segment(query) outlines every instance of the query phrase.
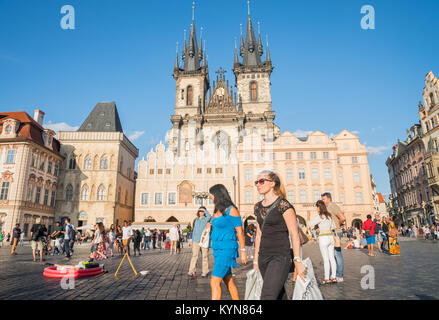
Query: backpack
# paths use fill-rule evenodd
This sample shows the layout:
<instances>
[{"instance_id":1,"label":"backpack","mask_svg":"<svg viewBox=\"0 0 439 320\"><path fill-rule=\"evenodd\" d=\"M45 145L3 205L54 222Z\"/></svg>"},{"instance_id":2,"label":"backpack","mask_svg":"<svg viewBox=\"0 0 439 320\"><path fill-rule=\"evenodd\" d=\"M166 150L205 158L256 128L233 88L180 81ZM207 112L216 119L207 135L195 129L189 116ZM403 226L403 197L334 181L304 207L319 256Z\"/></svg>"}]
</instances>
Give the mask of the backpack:
<instances>
[{"instance_id":1,"label":"backpack","mask_svg":"<svg viewBox=\"0 0 439 320\"><path fill-rule=\"evenodd\" d=\"M38 241L39 239L42 235L42 226L40 223L38 228L34 233L33 231L32 237L32 241Z\"/></svg>"},{"instance_id":2,"label":"backpack","mask_svg":"<svg viewBox=\"0 0 439 320\"><path fill-rule=\"evenodd\" d=\"M375 225L374 232L376 236L379 232L379 227L378 223L375 222Z\"/></svg>"}]
</instances>

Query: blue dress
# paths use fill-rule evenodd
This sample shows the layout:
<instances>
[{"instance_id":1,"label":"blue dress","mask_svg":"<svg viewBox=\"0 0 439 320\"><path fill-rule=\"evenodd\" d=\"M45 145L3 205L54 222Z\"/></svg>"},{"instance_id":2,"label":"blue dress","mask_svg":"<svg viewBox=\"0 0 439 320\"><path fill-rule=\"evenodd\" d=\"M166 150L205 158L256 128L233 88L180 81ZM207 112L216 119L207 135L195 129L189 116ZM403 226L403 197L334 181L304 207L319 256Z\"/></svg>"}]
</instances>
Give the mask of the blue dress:
<instances>
[{"instance_id":1,"label":"blue dress","mask_svg":"<svg viewBox=\"0 0 439 320\"><path fill-rule=\"evenodd\" d=\"M214 263L214 268L211 275L222 279L226 276L231 274L231 268L237 268L238 266L236 260L239 256L239 251L238 253L239 246L235 228L241 226L242 226L241 217L235 217L230 215L231 206L226 210L225 214L219 217L214 217L211 222L212 227L211 242L212 240L211 247L213 249Z\"/></svg>"}]
</instances>

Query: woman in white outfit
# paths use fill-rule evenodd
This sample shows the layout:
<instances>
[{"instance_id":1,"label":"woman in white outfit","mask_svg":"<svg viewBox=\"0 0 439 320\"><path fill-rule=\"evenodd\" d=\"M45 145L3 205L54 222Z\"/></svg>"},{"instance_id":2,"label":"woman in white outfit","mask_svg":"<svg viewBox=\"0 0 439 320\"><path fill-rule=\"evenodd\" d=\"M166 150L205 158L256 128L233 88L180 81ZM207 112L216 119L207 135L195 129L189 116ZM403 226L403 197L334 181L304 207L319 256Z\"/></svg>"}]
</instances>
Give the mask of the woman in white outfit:
<instances>
[{"instance_id":1,"label":"woman in white outfit","mask_svg":"<svg viewBox=\"0 0 439 320\"><path fill-rule=\"evenodd\" d=\"M310 222L310 228L313 228L317 225L320 231L318 241L324 264L324 279L321 284L336 283L336 263L334 253L334 241L332 229L333 231L336 227L330 213L327 210L325 203L320 199L316 204L317 209L319 214Z\"/></svg>"},{"instance_id":2,"label":"woman in white outfit","mask_svg":"<svg viewBox=\"0 0 439 320\"><path fill-rule=\"evenodd\" d=\"M176 226L176 225L173 225L169 232L170 241L171 243L170 254L171 256L174 252L176 255L177 243L179 236L178 230Z\"/></svg>"}]
</instances>

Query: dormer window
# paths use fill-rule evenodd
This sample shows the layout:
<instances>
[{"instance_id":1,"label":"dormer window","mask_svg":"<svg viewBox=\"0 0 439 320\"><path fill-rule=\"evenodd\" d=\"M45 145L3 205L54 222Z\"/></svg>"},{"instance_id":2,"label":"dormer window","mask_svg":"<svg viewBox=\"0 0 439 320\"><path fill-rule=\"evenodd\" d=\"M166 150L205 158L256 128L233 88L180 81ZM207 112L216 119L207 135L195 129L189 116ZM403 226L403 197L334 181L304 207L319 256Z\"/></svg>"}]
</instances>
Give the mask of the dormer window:
<instances>
[{"instance_id":1,"label":"dormer window","mask_svg":"<svg viewBox=\"0 0 439 320\"><path fill-rule=\"evenodd\" d=\"M5 133L8 134L10 134L12 131L12 126L11 125L7 125L5 129Z\"/></svg>"}]
</instances>

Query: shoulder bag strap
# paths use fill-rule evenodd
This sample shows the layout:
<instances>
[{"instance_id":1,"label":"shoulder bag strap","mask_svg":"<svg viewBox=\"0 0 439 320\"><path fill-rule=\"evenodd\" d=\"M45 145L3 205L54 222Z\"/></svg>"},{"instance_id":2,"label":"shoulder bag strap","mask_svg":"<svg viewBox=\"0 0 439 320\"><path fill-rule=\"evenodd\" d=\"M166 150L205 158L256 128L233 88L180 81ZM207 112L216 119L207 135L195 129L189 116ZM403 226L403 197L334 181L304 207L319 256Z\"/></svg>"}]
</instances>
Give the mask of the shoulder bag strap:
<instances>
[{"instance_id":1,"label":"shoulder bag strap","mask_svg":"<svg viewBox=\"0 0 439 320\"><path fill-rule=\"evenodd\" d=\"M263 221L261 228L261 233L263 229L266 222L266 220L269 215L269 214L280 201L282 199L279 197L270 207L267 212ZM262 203L261 204L262 206Z\"/></svg>"}]
</instances>

